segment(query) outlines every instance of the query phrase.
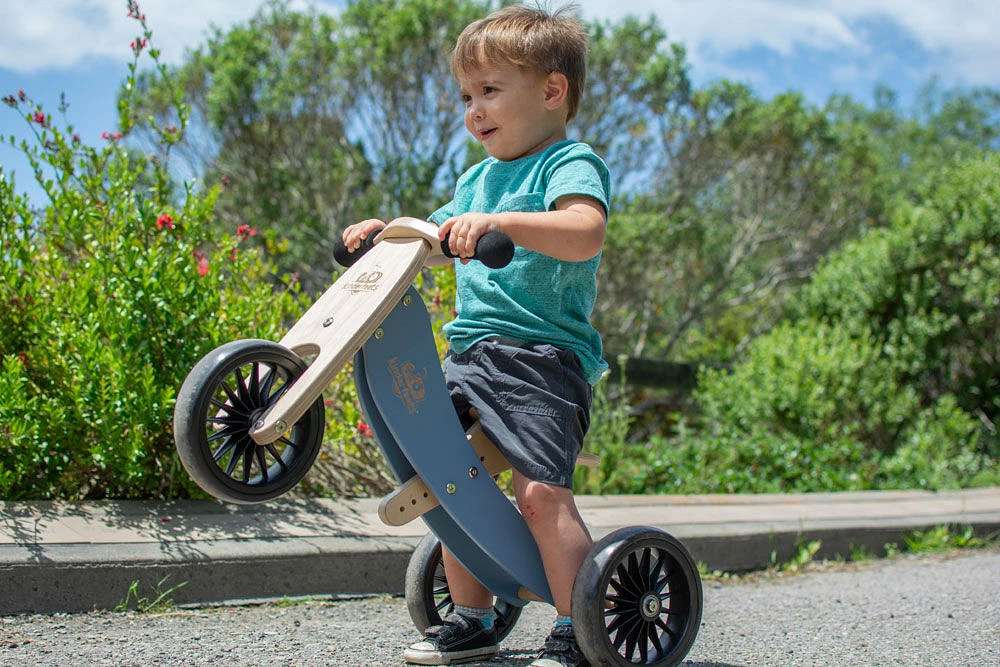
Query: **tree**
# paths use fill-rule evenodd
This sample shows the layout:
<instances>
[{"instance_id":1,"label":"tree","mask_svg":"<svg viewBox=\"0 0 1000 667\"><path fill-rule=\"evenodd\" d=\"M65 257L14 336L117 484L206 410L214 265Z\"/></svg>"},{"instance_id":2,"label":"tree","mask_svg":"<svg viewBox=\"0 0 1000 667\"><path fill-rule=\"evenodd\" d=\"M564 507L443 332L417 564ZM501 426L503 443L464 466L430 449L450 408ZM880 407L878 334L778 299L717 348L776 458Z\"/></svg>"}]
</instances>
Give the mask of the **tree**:
<instances>
[{"instance_id":1,"label":"tree","mask_svg":"<svg viewBox=\"0 0 1000 667\"><path fill-rule=\"evenodd\" d=\"M337 25L333 18L322 14L291 12L283 1L268 2L247 24L223 32L217 29L204 45L191 53L187 62L162 79L143 74L135 83L145 104L138 117L151 114L168 123L172 108L165 103L169 86L180 86L192 110L190 137L177 148L190 170L201 177L206 184L222 184L223 190L218 202L216 224L229 233L243 226L260 231L282 274L296 273L309 292L326 288L333 270L332 249L342 227L364 217L372 205L372 172L360 145L348 137L349 112L352 100L344 79L337 74L341 48L335 37ZM139 125L150 138L152 125Z\"/></svg>"}]
</instances>

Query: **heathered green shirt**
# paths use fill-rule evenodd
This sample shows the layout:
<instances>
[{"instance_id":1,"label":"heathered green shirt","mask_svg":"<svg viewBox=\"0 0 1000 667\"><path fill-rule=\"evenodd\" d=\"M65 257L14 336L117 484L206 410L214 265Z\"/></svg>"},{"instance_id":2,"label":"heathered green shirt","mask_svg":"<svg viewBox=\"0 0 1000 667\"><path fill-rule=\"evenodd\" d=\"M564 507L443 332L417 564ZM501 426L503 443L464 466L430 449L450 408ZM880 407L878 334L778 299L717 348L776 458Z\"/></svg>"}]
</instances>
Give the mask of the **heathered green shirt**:
<instances>
[{"instance_id":1,"label":"heathered green shirt","mask_svg":"<svg viewBox=\"0 0 1000 667\"><path fill-rule=\"evenodd\" d=\"M601 255L582 262L563 261L517 246L512 262L504 269L491 269L479 262L455 263L457 280L456 319L446 325L444 330L453 349L460 353L486 337L498 335L534 343L548 343L577 353L590 384L596 384L607 367L602 357L601 337L590 321L596 298L596 275ZM556 199L566 195L587 195L599 201L607 212L610 195L610 177L608 167L587 144L563 141L535 154L517 160L505 161L489 158L472 167L459 178L453 200L433 213L428 219L438 224L461 213L542 212L554 208Z\"/></svg>"}]
</instances>

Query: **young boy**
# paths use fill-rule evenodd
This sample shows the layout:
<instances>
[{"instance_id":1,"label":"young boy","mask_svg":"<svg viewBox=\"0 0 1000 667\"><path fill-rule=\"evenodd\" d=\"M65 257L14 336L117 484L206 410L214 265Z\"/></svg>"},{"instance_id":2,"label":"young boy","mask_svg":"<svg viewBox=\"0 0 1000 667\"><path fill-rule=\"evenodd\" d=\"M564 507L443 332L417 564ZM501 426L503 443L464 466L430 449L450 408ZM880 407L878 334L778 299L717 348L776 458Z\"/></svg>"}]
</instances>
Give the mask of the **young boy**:
<instances>
[{"instance_id":1,"label":"young boy","mask_svg":"<svg viewBox=\"0 0 1000 667\"><path fill-rule=\"evenodd\" d=\"M592 388L605 369L600 336L589 321L596 297L596 273L604 240L610 186L608 168L589 146L567 140L567 124L576 113L585 78L587 35L580 23L562 10L552 13L520 5L504 8L465 28L452 55L452 71L460 85L466 129L485 147L489 157L459 177L453 200L430 216L457 257L457 318L444 327L450 347L442 368L458 412L475 410L484 430L513 464L513 484L517 504L537 542L557 611L556 622L534 667L586 665L573 634L570 604L574 579L593 542L575 504L572 489L573 470L589 422ZM443 559L456 612L403 653L409 663L432 665L487 659L499 650L491 594L446 551ZM509 235L517 247L512 263L495 271L469 259L481 235L496 229ZM380 220L368 220L349 227L342 237L347 248L355 250L364 238L385 226Z\"/></svg>"}]
</instances>

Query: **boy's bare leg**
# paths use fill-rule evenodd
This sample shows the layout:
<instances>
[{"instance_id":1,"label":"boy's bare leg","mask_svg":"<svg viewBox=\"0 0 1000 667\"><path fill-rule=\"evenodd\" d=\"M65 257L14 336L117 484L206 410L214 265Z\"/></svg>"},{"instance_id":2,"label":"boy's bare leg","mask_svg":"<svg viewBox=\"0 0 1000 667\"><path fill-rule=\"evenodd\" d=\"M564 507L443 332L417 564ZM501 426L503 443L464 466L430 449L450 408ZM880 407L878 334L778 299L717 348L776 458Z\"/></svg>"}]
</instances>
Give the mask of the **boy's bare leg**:
<instances>
[{"instance_id":1,"label":"boy's bare leg","mask_svg":"<svg viewBox=\"0 0 1000 667\"><path fill-rule=\"evenodd\" d=\"M483 609L493 609L493 594L470 574L446 548L442 548L442 555L449 591L455 605Z\"/></svg>"},{"instance_id":2,"label":"boy's bare leg","mask_svg":"<svg viewBox=\"0 0 1000 667\"><path fill-rule=\"evenodd\" d=\"M558 615L571 616L571 602L573 585L580 567L592 548L593 542L588 530L580 515L571 489L529 480L515 470L513 474L514 488L518 506L538 545Z\"/></svg>"}]
</instances>

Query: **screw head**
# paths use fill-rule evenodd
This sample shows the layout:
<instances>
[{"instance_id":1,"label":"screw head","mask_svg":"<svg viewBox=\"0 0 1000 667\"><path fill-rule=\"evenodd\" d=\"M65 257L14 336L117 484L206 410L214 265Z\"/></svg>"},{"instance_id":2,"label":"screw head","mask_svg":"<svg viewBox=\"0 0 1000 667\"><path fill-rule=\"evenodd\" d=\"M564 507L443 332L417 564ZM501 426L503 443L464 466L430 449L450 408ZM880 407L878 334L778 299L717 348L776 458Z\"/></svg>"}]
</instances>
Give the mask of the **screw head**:
<instances>
[{"instance_id":1,"label":"screw head","mask_svg":"<svg viewBox=\"0 0 1000 667\"><path fill-rule=\"evenodd\" d=\"M275 432L279 434L285 433L288 429L287 425L283 420L279 420L274 423Z\"/></svg>"},{"instance_id":2,"label":"screw head","mask_svg":"<svg viewBox=\"0 0 1000 667\"><path fill-rule=\"evenodd\" d=\"M380 327L379 326L374 333L374 337L379 340L383 339L385 334L384 329Z\"/></svg>"},{"instance_id":3,"label":"screw head","mask_svg":"<svg viewBox=\"0 0 1000 667\"><path fill-rule=\"evenodd\" d=\"M456 494L457 488L455 484L456 483L451 482L446 485L446 492L450 495Z\"/></svg>"},{"instance_id":4,"label":"screw head","mask_svg":"<svg viewBox=\"0 0 1000 667\"><path fill-rule=\"evenodd\" d=\"M334 320L334 316L333 318L332 316L327 318L323 321L322 325L324 328L328 327L333 324Z\"/></svg>"}]
</instances>

